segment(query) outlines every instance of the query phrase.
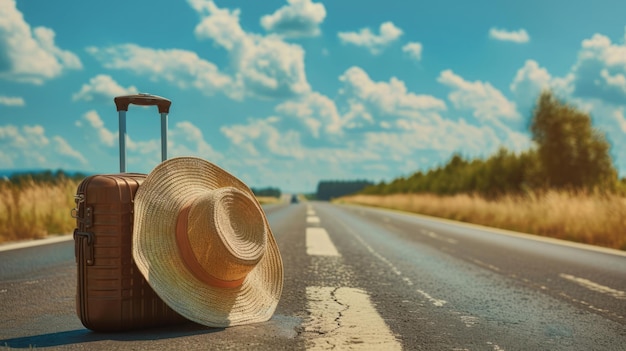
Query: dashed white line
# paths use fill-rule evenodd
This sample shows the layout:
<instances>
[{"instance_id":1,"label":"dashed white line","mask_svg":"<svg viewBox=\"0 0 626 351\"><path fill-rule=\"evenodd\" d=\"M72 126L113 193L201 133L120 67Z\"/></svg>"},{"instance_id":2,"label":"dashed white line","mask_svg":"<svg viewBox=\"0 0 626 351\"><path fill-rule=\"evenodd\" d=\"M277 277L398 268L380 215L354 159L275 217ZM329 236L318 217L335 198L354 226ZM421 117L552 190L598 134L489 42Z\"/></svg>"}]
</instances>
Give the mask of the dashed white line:
<instances>
[{"instance_id":1,"label":"dashed white line","mask_svg":"<svg viewBox=\"0 0 626 351\"><path fill-rule=\"evenodd\" d=\"M496 272L500 272L501 271L498 267L481 261L477 259L471 258L469 258L471 261L480 266L487 268Z\"/></svg>"},{"instance_id":2,"label":"dashed white line","mask_svg":"<svg viewBox=\"0 0 626 351\"><path fill-rule=\"evenodd\" d=\"M567 274L560 274L559 276L562 278L575 283L590 290L594 291L622 300L626 300L626 292L611 288L594 282L587 279L582 278Z\"/></svg>"},{"instance_id":3,"label":"dashed white line","mask_svg":"<svg viewBox=\"0 0 626 351\"><path fill-rule=\"evenodd\" d=\"M461 321L469 328L473 327L475 324L479 323L479 318L478 318L474 316L460 316Z\"/></svg>"},{"instance_id":4,"label":"dashed white line","mask_svg":"<svg viewBox=\"0 0 626 351\"><path fill-rule=\"evenodd\" d=\"M375 309L367 293L360 289L344 287L337 288L327 287L307 287L306 291L309 316L303 325L307 337L306 346L307 350L325 350L329 349L348 350L356 349L363 350L402 350L402 345L395 337L385 322Z\"/></svg>"},{"instance_id":5,"label":"dashed white line","mask_svg":"<svg viewBox=\"0 0 626 351\"><path fill-rule=\"evenodd\" d=\"M412 281L408 278L403 276L401 271L397 268L387 259L376 251L359 236L350 230L349 230L352 235L373 255L384 263L388 265L395 274L399 276L409 285L413 285Z\"/></svg>"},{"instance_id":6,"label":"dashed white line","mask_svg":"<svg viewBox=\"0 0 626 351\"><path fill-rule=\"evenodd\" d=\"M426 298L429 302L431 302L434 306L441 307L447 303L447 301L440 299L438 299L434 298L427 293L421 290L417 289L416 291Z\"/></svg>"},{"instance_id":7,"label":"dashed white line","mask_svg":"<svg viewBox=\"0 0 626 351\"><path fill-rule=\"evenodd\" d=\"M351 228L344 224L344 226L348 232L354 236L370 253L384 263L389 266L393 273L400 277L408 286L413 286L414 284L410 278L403 276L402 272L385 257L372 248L369 244L367 244L361 236L354 232ZM441 307L448 302L446 300L440 299L435 298L430 295L422 290L417 289L416 291L424 297L435 306Z\"/></svg>"},{"instance_id":8,"label":"dashed white line","mask_svg":"<svg viewBox=\"0 0 626 351\"><path fill-rule=\"evenodd\" d=\"M306 228L306 244L307 254L313 256L341 256L332 242L327 232L324 228L314 227Z\"/></svg>"},{"instance_id":9,"label":"dashed white line","mask_svg":"<svg viewBox=\"0 0 626 351\"><path fill-rule=\"evenodd\" d=\"M447 238L439 235L436 233L435 232L422 229L421 232L423 234L428 236L432 238L440 241L444 241L451 244L456 244L459 242L456 240L451 238Z\"/></svg>"},{"instance_id":10,"label":"dashed white line","mask_svg":"<svg viewBox=\"0 0 626 351\"><path fill-rule=\"evenodd\" d=\"M492 342L487 342L487 346L488 345L492 346L493 350L496 351L503 351L505 350L496 344Z\"/></svg>"},{"instance_id":11,"label":"dashed white line","mask_svg":"<svg viewBox=\"0 0 626 351\"><path fill-rule=\"evenodd\" d=\"M310 224L319 224L320 222L320 218L316 216L308 216L307 219L307 223Z\"/></svg>"}]
</instances>

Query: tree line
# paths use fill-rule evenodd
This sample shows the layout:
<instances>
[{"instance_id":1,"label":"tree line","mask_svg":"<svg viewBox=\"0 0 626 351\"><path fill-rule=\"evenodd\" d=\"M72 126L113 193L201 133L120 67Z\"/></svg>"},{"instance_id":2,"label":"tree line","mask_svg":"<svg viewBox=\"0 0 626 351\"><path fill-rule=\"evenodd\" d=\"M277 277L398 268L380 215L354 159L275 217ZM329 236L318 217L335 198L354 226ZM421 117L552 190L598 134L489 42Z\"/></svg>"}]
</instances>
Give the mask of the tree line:
<instances>
[{"instance_id":1,"label":"tree line","mask_svg":"<svg viewBox=\"0 0 626 351\"><path fill-rule=\"evenodd\" d=\"M343 196L353 194L361 191L366 187L374 185L373 182L365 180L357 180L353 181L347 180L327 180L318 182L317 190L314 197L319 200L329 200Z\"/></svg>"},{"instance_id":2,"label":"tree line","mask_svg":"<svg viewBox=\"0 0 626 351\"><path fill-rule=\"evenodd\" d=\"M280 189L272 187L268 187L266 188L253 188L251 189L253 193L257 196L268 197L273 197L280 198L282 194Z\"/></svg>"},{"instance_id":3,"label":"tree line","mask_svg":"<svg viewBox=\"0 0 626 351\"><path fill-rule=\"evenodd\" d=\"M443 195L450 195L460 193L475 193L488 197L495 197L506 194L527 192L533 190L555 189L577 191L626 192L626 178L619 180L610 155L610 145L603 133L593 127L590 115L558 99L550 91L545 91L539 97L531 118L530 129L535 147L520 153L516 153L503 148L487 159L469 159L456 152L445 165L424 172L419 171L407 177L400 177L388 183L382 182L365 188L361 193L370 194L414 193L431 193Z\"/></svg>"}]
</instances>

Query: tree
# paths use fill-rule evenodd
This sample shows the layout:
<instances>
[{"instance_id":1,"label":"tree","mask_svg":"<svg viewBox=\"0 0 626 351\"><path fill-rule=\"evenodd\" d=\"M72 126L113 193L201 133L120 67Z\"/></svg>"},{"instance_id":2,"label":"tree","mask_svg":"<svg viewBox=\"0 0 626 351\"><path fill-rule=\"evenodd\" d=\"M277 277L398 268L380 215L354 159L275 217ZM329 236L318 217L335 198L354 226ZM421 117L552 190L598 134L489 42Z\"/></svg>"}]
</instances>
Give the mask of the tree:
<instances>
[{"instance_id":1,"label":"tree","mask_svg":"<svg viewBox=\"0 0 626 351\"><path fill-rule=\"evenodd\" d=\"M320 181L317 188L316 197L319 200L331 200L331 199L360 192L367 187L373 185L373 183L369 181L364 180L346 181L339 181Z\"/></svg>"},{"instance_id":2,"label":"tree","mask_svg":"<svg viewBox=\"0 0 626 351\"><path fill-rule=\"evenodd\" d=\"M532 138L536 142L538 147L537 151L543 174L549 187L578 189L605 188L611 187L615 184L616 172L609 153L610 145L605 138L604 134L592 127L590 115L560 101L553 96L551 92L547 91L542 93L535 108L531 123Z\"/></svg>"}]
</instances>

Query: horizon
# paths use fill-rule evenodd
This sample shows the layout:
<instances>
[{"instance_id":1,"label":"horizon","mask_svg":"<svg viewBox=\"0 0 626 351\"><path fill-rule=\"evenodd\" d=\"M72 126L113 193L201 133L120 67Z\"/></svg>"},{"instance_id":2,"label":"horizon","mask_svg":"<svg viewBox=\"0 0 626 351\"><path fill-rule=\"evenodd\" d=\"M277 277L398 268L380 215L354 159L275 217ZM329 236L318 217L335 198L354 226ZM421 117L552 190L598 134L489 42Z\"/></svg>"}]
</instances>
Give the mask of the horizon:
<instances>
[{"instance_id":1,"label":"horizon","mask_svg":"<svg viewBox=\"0 0 626 351\"><path fill-rule=\"evenodd\" d=\"M86 174L119 172L116 110L112 98L116 96L146 92L172 100L169 122L169 156L198 156L217 164L254 188L277 188L286 193L311 193L321 181L366 179L376 184L445 165L455 152L468 159L486 159L503 147L512 152L522 152L533 146L528 126L534 104L542 89L550 89L563 101L591 114L594 126L606 135L619 179L626 175L626 59L626 2L603 0L590 5L582 0L546 3L538 0L502 3L495 0L481 0L471 4L453 0L424 4L392 0L384 3L350 0L335 2L297 0L242 3L232 0L142 1L88 4L77 0L43 1L0 0L0 161L0 169L80 170ZM129 107L127 170L146 174L161 161L157 108Z\"/></svg>"}]
</instances>

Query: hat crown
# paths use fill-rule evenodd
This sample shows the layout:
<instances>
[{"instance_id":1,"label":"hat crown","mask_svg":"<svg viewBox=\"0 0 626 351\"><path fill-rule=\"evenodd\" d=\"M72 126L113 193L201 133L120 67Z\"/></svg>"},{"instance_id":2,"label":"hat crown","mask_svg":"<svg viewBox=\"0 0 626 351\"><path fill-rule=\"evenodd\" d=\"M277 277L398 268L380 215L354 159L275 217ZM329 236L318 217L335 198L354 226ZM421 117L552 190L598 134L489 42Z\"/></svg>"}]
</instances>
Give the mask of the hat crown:
<instances>
[{"instance_id":1,"label":"hat crown","mask_svg":"<svg viewBox=\"0 0 626 351\"><path fill-rule=\"evenodd\" d=\"M183 258L187 261L196 261L203 271L220 281L229 282L242 280L256 265L261 259L266 249L267 241L267 235L263 212L257 202L245 193L235 187L223 187L197 196L189 206L186 235L192 252L183 252Z\"/></svg>"}]
</instances>

